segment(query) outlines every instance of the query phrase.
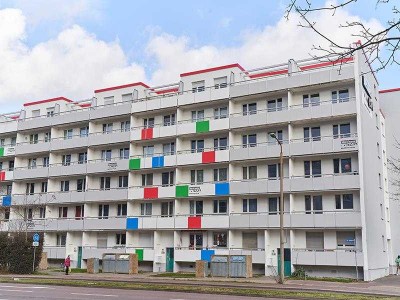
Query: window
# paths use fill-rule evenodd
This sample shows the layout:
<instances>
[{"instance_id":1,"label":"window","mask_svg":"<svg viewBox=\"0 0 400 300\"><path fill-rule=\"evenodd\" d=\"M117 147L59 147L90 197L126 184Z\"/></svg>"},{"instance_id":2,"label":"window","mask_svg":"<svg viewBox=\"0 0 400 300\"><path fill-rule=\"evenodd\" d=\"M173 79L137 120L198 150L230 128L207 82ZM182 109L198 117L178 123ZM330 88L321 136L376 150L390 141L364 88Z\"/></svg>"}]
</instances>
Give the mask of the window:
<instances>
[{"instance_id":1,"label":"window","mask_svg":"<svg viewBox=\"0 0 400 300\"><path fill-rule=\"evenodd\" d=\"M49 157L43 157L43 167L49 167Z\"/></svg>"},{"instance_id":2,"label":"window","mask_svg":"<svg viewBox=\"0 0 400 300\"><path fill-rule=\"evenodd\" d=\"M89 133L89 127L87 126L83 127L81 127L80 130L80 137L87 137Z\"/></svg>"},{"instance_id":3,"label":"window","mask_svg":"<svg viewBox=\"0 0 400 300\"><path fill-rule=\"evenodd\" d=\"M48 185L47 180L46 182L42 182L41 185L41 193L47 193Z\"/></svg>"},{"instance_id":4,"label":"window","mask_svg":"<svg viewBox=\"0 0 400 300\"><path fill-rule=\"evenodd\" d=\"M203 92L205 89L205 82L204 80L202 81L192 82L192 92L194 93L199 92Z\"/></svg>"},{"instance_id":5,"label":"window","mask_svg":"<svg viewBox=\"0 0 400 300\"><path fill-rule=\"evenodd\" d=\"M315 141L320 141L321 139L321 135L320 128L319 126L317 127L305 127L303 128L304 136L304 142L309 142L310 140Z\"/></svg>"},{"instance_id":6,"label":"window","mask_svg":"<svg viewBox=\"0 0 400 300\"><path fill-rule=\"evenodd\" d=\"M152 214L152 203L141 203L141 216L151 216Z\"/></svg>"},{"instance_id":7,"label":"window","mask_svg":"<svg viewBox=\"0 0 400 300\"><path fill-rule=\"evenodd\" d=\"M242 144L243 148L252 147L256 147L257 143L257 135L255 134L251 134L249 135L242 135Z\"/></svg>"},{"instance_id":8,"label":"window","mask_svg":"<svg viewBox=\"0 0 400 300\"><path fill-rule=\"evenodd\" d=\"M164 156L173 155L175 154L175 142L171 142L169 143L163 144L163 154Z\"/></svg>"},{"instance_id":9,"label":"window","mask_svg":"<svg viewBox=\"0 0 400 300\"><path fill-rule=\"evenodd\" d=\"M242 199L243 203L243 212L257 212L257 199Z\"/></svg>"},{"instance_id":10,"label":"window","mask_svg":"<svg viewBox=\"0 0 400 300\"><path fill-rule=\"evenodd\" d=\"M29 195L33 195L35 190L35 183L26 183L26 194Z\"/></svg>"},{"instance_id":11,"label":"window","mask_svg":"<svg viewBox=\"0 0 400 300\"><path fill-rule=\"evenodd\" d=\"M175 114L169 114L171 115L167 115L163 117L163 126L171 126L176 124L176 119Z\"/></svg>"},{"instance_id":12,"label":"window","mask_svg":"<svg viewBox=\"0 0 400 300\"><path fill-rule=\"evenodd\" d=\"M268 204L269 210L268 210L270 215L276 215L278 211L279 202L279 198L277 197L270 197L268 200Z\"/></svg>"},{"instance_id":13,"label":"window","mask_svg":"<svg viewBox=\"0 0 400 300\"><path fill-rule=\"evenodd\" d=\"M228 138L226 137L223 137L219 138L215 138L214 141L214 149L215 151L222 150L227 150L228 146Z\"/></svg>"},{"instance_id":14,"label":"window","mask_svg":"<svg viewBox=\"0 0 400 300\"><path fill-rule=\"evenodd\" d=\"M102 150L101 155L101 159L104 161L111 161L112 157L112 150L108 149L109 150Z\"/></svg>"},{"instance_id":15,"label":"window","mask_svg":"<svg viewBox=\"0 0 400 300\"><path fill-rule=\"evenodd\" d=\"M171 172L163 172L162 175L162 185L165 186L170 186L174 184L174 171L169 171Z\"/></svg>"},{"instance_id":16,"label":"window","mask_svg":"<svg viewBox=\"0 0 400 300\"><path fill-rule=\"evenodd\" d=\"M80 192L84 192L86 189L86 178L79 178L81 179L77 179L77 191Z\"/></svg>"},{"instance_id":17,"label":"window","mask_svg":"<svg viewBox=\"0 0 400 300\"><path fill-rule=\"evenodd\" d=\"M1 139L0 140L0 147L4 147L5 145L5 139L3 138Z\"/></svg>"},{"instance_id":18,"label":"window","mask_svg":"<svg viewBox=\"0 0 400 300\"><path fill-rule=\"evenodd\" d=\"M51 132L46 132L44 135L44 142L50 142L51 138Z\"/></svg>"},{"instance_id":19,"label":"window","mask_svg":"<svg viewBox=\"0 0 400 300\"><path fill-rule=\"evenodd\" d=\"M84 153L79 153L78 156L78 164L82 164L87 163L87 152L82 152Z\"/></svg>"},{"instance_id":20,"label":"window","mask_svg":"<svg viewBox=\"0 0 400 300\"><path fill-rule=\"evenodd\" d=\"M341 137L341 138L345 138L350 137L350 124L348 123L345 124L333 125L333 136L335 139Z\"/></svg>"},{"instance_id":21,"label":"window","mask_svg":"<svg viewBox=\"0 0 400 300\"><path fill-rule=\"evenodd\" d=\"M174 203L173 201L168 201L170 202L162 202L161 205L161 216L164 217L172 217L174 212L173 213Z\"/></svg>"},{"instance_id":22,"label":"window","mask_svg":"<svg viewBox=\"0 0 400 300\"><path fill-rule=\"evenodd\" d=\"M324 232L306 232L306 248L312 250L324 250Z\"/></svg>"},{"instance_id":23,"label":"window","mask_svg":"<svg viewBox=\"0 0 400 300\"><path fill-rule=\"evenodd\" d=\"M128 175L123 175L125 176L119 176L119 182L118 187L121 188L127 188L128 186Z\"/></svg>"},{"instance_id":24,"label":"window","mask_svg":"<svg viewBox=\"0 0 400 300\"><path fill-rule=\"evenodd\" d=\"M269 165L268 166L268 179L278 179L276 178L280 177L280 164L271 164Z\"/></svg>"},{"instance_id":25,"label":"window","mask_svg":"<svg viewBox=\"0 0 400 300\"><path fill-rule=\"evenodd\" d=\"M317 160L319 161L304 161L304 174L306 178L309 178L311 174L314 177L320 177L322 173L321 168L321 160Z\"/></svg>"},{"instance_id":26,"label":"window","mask_svg":"<svg viewBox=\"0 0 400 300\"><path fill-rule=\"evenodd\" d=\"M100 189L103 190L109 190L110 188L111 177L100 177Z\"/></svg>"},{"instance_id":27,"label":"window","mask_svg":"<svg viewBox=\"0 0 400 300\"><path fill-rule=\"evenodd\" d=\"M63 155L62 158L62 165L65 166L69 166L71 163L71 155L69 154L65 155Z\"/></svg>"},{"instance_id":28,"label":"window","mask_svg":"<svg viewBox=\"0 0 400 300\"><path fill-rule=\"evenodd\" d=\"M303 95L303 107L309 107L311 103L311 106L316 106L320 105L320 99L319 94L306 94L308 95Z\"/></svg>"},{"instance_id":29,"label":"window","mask_svg":"<svg viewBox=\"0 0 400 300\"><path fill-rule=\"evenodd\" d=\"M32 220L33 218L33 209L31 208L27 208L27 213L26 211L27 215L27 219L29 220Z\"/></svg>"},{"instance_id":30,"label":"window","mask_svg":"<svg viewBox=\"0 0 400 300\"><path fill-rule=\"evenodd\" d=\"M14 161L12 160L10 161L9 162L9 171L13 171L14 169Z\"/></svg>"},{"instance_id":31,"label":"window","mask_svg":"<svg viewBox=\"0 0 400 300\"><path fill-rule=\"evenodd\" d=\"M272 132L268 132L267 139L268 140L268 144L273 145L277 144L277 140L270 135L275 135L277 139L281 142L283 142L283 134L282 130L277 130L279 131Z\"/></svg>"},{"instance_id":32,"label":"window","mask_svg":"<svg viewBox=\"0 0 400 300\"><path fill-rule=\"evenodd\" d=\"M214 200L213 203L213 212L217 214L223 214L227 213L227 200Z\"/></svg>"},{"instance_id":33,"label":"window","mask_svg":"<svg viewBox=\"0 0 400 300\"><path fill-rule=\"evenodd\" d=\"M28 162L28 168L31 169L35 169L37 166L37 159L35 158L31 158L33 159L29 159Z\"/></svg>"},{"instance_id":34,"label":"window","mask_svg":"<svg viewBox=\"0 0 400 300\"><path fill-rule=\"evenodd\" d=\"M33 118L41 116L40 115L40 110L32 110L32 116Z\"/></svg>"},{"instance_id":35,"label":"window","mask_svg":"<svg viewBox=\"0 0 400 300\"><path fill-rule=\"evenodd\" d=\"M147 146L143 146L143 156L146 157L150 157L154 156L154 145L149 145Z\"/></svg>"},{"instance_id":36,"label":"window","mask_svg":"<svg viewBox=\"0 0 400 300\"><path fill-rule=\"evenodd\" d=\"M246 180L257 179L257 166L249 166L245 167L242 167L243 180Z\"/></svg>"},{"instance_id":37,"label":"window","mask_svg":"<svg viewBox=\"0 0 400 300\"><path fill-rule=\"evenodd\" d=\"M129 159L129 148L121 148L119 151L119 158L122 159Z\"/></svg>"},{"instance_id":38,"label":"window","mask_svg":"<svg viewBox=\"0 0 400 300\"><path fill-rule=\"evenodd\" d=\"M191 114L191 118L192 122L203 121L204 119L204 110L200 110L196 111L192 111Z\"/></svg>"},{"instance_id":39,"label":"window","mask_svg":"<svg viewBox=\"0 0 400 300\"><path fill-rule=\"evenodd\" d=\"M109 205L107 204L100 204L98 207L98 219L108 219L109 213Z\"/></svg>"},{"instance_id":40,"label":"window","mask_svg":"<svg viewBox=\"0 0 400 300\"><path fill-rule=\"evenodd\" d=\"M215 169L213 170L214 178L214 182L228 181L228 169L226 168L218 168L220 169Z\"/></svg>"},{"instance_id":41,"label":"window","mask_svg":"<svg viewBox=\"0 0 400 300\"><path fill-rule=\"evenodd\" d=\"M39 218L41 219L45 219L46 215L46 208L44 207L39 207Z\"/></svg>"},{"instance_id":42,"label":"window","mask_svg":"<svg viewBox=\"0 0 400 300\"><path fill-rule=\"evenodd\" d=\"M213 246L220 247L227 247L228 243L227 242L227 232L217 232L213 233Z\"/></svg>"},{"instance_id":43,"label":"window","mask_svg":"<svg viewBox=\"0 0 400 300\"><path fill-rule=\"evenodd\" d=\"M335 195L335 199L336 209L340 210L341 209L352 209L354 208L353 203L353 194L345 194L341 195Z\"/></svg>"},{"instance_id":44,"label":"window","mask_svg":"<svg viewBox=\"0 0 400 300\"><path fill-rule=\"evenodd\" d=\"M382 180L381 173L378 173L378 179L379 183L378 181L379 187L380 188L382 188Z\"/></svg>"},{"instance_id":45,"label":"window","mask_svg":"<svg viewBox=\"0 0 400 300\"><path fill-rule=\"evenodd\" d=\"M125 203L121 204L118 204L117 207L117 216L126 216L127 214L127 204Z\"/></svg>"},{"instance_id":46,"label":"window","mask_svg":"<svg viewBox=\"0 0 400 300\"><path fill-rule=\"evenodd\" d=\"M142 174L142 184L143 188L145 186L152 186L153 184L153 174L151 173L147 173L149 174Z\"/></svg>"},{"instance_id":47,"label":"window","mask_svg":"<svg viewBox=\"0 0 400 300\"><path fill-rule=\"evenodd\" d=\"M84 205L79 205L75 207L75 219L77 219L78 220L83 218L84 216Z\"/></svg>"},{"instance_id":48,"label":"window","mask_svg":"<svg viewBox=\"0 0 400 300\"><path fill-rule=\"evenodd\" d=\"M143 124L144 128L154 128L154 117L152 118L144 118L143 120Z\"/></svg>"},{"instance_id":49,"label":"window","mask_svg":"<svg viewBox=\"0 0 400 300\"><path fill-rule=\"evenodd\" d=\"M228 117L228 109L225 105L225 107L215 108L214 111L214 118L217 119L224 119Z\"/></svg>"},{"instance_id":50,"label":"window","mask_svg":"<svg viewBox=\"0 0 400 300\"><path fill-rule=\"evenodd\" d=\"M204 150L204 140L191 140L191 153L196 153L203 152Z\"/></svg>"},{"instance_id":51,"label":"window","mask_svg":"<svg viewBox=\"0 0 400 300\"><path fill-rule=\"evenodd\" d=\"M73 133L73 129L66 129L68 130L64 130L64 138L65 140L70 139L72 139Z\"/></svg>"},{"instance_id":52,"label":"window","mask_svg":"<svg viewBox=\"0 0 400 300\"><path fill-rule=\"evenodd\" d=\"M69 181L61 181L61 191L64 192L68 192L69 190Z\"/></svg>"},{"instance_id":53,"label":"window","mask_svg":"<svg viewBox=\"0 0 400 300\"><path fill-rule=\"evenodd\" d=\"M203 247L203 234L201 233L191 233L189 237L189 249L194 250L194 249L199 250L201 250Z\"/></svg>"},{"instance_id":54,"label":"window","mask_svg":"<svg viewBox=\"0 0 400 300\"><path fill-rule=\"evenodd\" d=\"M190 215L194 215L201 216L203 213L203 201L201 200L193 201L195 200L190 200L189 203L189 207Z\"/></svg>"},{"instance_id":55,"label":"window","mask_svg":"<svg viewBox=\"0 0 400 300\"><path fill-rule=\"evenodd\" d=\"M61 247L65 247L66 245L66 234L57 234L56 238L57 242L57 246Z\"/></svg>"},{"instance_id":56,"label":"window","mask_svg":"<svg viewBox=\"0 0 400 300\"><path fill-rule=\"evenodd\" d=\"M118 233L117 235L116 233L116 245L125 246L126 244L126 234L122 233Z\"/></svg>"},{"instance_id":57,"label":"window","mask_svg":"<svg viewBox=\"0 0 400 300\"><path fill-rule=\"evenodd\" d=\"M122 100L123 102L128 101L132 101L133 99L133 93L129 93L125 94L122 94Z\"/></svg>"},{"instance_id":58,"label":"window","mask_svg":"<svg viewBox=\"0 0 400 300\"><path fill-rule=\"evenodd\" d=\"M58 214L58 218L67 218L68 216L68 207L59 207Z\"/></svg>"},{"instance_id":59,"label":"window","mask_svg":"<svg viewBox=\"0 0 400 300\"><path fill-rule=\"evenodd\" d=\"M215 89L219 89L226 88L227 86L227 78L225 75L224 77L214 78L214 85Z\"/></svg>"},{"instance_id":60,"label":"window","mask_svg":"<svg viewBox=\"0 0 400 300\"><path fill-rule=\"evenodd\" d=\"M344 89L342 90L336 91L332 91L332 103L336 103L347 102L349 101L349 93L348 89Z\"/></svg>"},{"instance_id":61,"label":"window","mask_svg":"<svg viewBox=\"0 0 400 300\"><path fill-rule=\"evenodd\" d=\"M318 214L322 214L323 207L322 202L322 196L320 195L311 196L309 195L305 195L305 208L306 214L310 214L313 213Z\"/></svg>"},{"instance_id":62,"label":"window","mask_svg":"<svg viewBox=\"0 0 400 300\"><path fill-rule=\"evenodd\" d=\"M104 103L105 107L107 105L112 105L114 102L114 96L110 96L108 97L104 97Z\"/></svg>"},{"instance_id":63,"label":"window","mask_svg":"<svg viewBox=\"0 0 400 300\"><path fill-rule=\"evenodd\" d=\"M10 184L11 185L7 185L6 188L6 195L11 195L12 193L12 185ZM47 187L46 190L45 192L47 192Z\"/></svg>"},{"instance_id":64,"label":"window","mask_svg":"<svg viewBox=\"0 0 400 300\"><path fill-rule=\"evenodd\" d=\"M10 209L9 207L5 207L4 210L4 220L7 221L10 219Z\"/></svg>"},{"instance_id":65,"label":"window","mask_svg":"<svg viewBox=\"0 0 400 300\"><path fill-rule=\"evenodd\" d=\"M268 100L267 103L267 110L268 112L281 111L282 109L282 98L278 98L280 99L270 100Z\"/></svg>"},{"instance_id":66,"label":"window","mask_svg":"<svg viewBox=\"0 0 400 300\"><path fill-rule=\"evenodd\" d=\"M38 134L31 134L30 137L30 144L37 144L38 142L39 137Z\"/></svg>"},{"instance_id":67,"label":"window","mask_svg":"<svg viewBox=\"0 0 400 300\"><path fill-rule=\"evenodd\" d=\"M257 103L251 103L249 104L243 104L242 106L242 110L243 116L257 114Z\"/></svg>"},{"instance_id":68,"label":"window","mask_svg":"<svg viewBox=\"0 0 400 300\"><path fill-rule=\"evenodd\" d=\"M107 233L100 233L100 231L97 235L97 248L107 248L108 241L108 237Z\"/></svg>"},{"instance_id":69,"label":"window","mask_svg":"<svg viewBox=\"0 0 400 300\"><path fill-rule=\"evenodd\" d=\"M121 133L122 132L129 132L130 130L130 121L128 120L126 121L122 121L120 124Z\"/></svg>"},{"instance_id":70,"label":"window","mask_svg":"<svg viewBox=\"0 0 400 300\"><path fill-rule=\"evenodd\" d=\"M113 123L107 123L102 125L102 130L103 134L108 134L112 133L113 129Z\"/></svg>"},{"instance_id":71,"label":"window","mask_svg":"<svg viewBox=\"0 0 400 300\"><path fill-rule=\"evenodd\" d=\"M191 184L202 184L204 181L204 171L202 170L191 170Z\"/></svg>"},{"instance_id":72,"label":"window","mask_svg":"<svg viewBox=\"0 0 400 300\"><path fill-rule=\"evenodd\" d=\"M346 173L351 173L352 171L352 169L351 158L345 158L341 159L333 159L334 168L334 172L335 174Z\"/></svg>"},{"instance_id":73,"label":"window","mask_svg":"<svg viewBox=\"0 0 400 300\"><path fill-rule=\"evenodd\" d=\"M242 248L245 249L257 249L258 247L258 243L257 232L242 232Z\"/></svg>"},{"instance_id":74,"label":"window","mask_svg":"<svg viewBox=\"0 0 400 300\"><path fill-rule=\"evenodd\" d=\"M340 247L354 247L356 246L355 231L337 231L336 234L337 242L337 246Z\"/></svg>"}]
</instances>

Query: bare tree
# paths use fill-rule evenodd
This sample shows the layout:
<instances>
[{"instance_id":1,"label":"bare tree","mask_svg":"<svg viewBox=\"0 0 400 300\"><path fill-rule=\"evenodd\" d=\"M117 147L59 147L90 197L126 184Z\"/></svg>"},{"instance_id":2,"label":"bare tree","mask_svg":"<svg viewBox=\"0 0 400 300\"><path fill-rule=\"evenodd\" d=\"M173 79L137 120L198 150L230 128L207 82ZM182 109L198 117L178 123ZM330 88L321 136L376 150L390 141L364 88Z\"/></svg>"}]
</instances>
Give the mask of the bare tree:
<instances>
[{"instance_id":1,"label":"bare tree","mask_svg":"<svg viewBox=\"0 0 400 300\"><path fill-rule=\"evenodd\" d=\"M389 195L390 198L394 200L399 200L400 198L400 158L392 156L387 159L388 163L388 172L393 173L389 177L389 183L395 188L391 190L391 191ZM400 150L400 143L395 137L395 143L394 145L397 150Z\"/></svg>"},{"instance_id":2,"label":"bare tree","mask_svg":"<svg viewBox=\"0 0 400 300\"><path fill-rule=\"evenodd\" d=\"M351 29L355 44L348 45L342 44L333 36L323 32L318 23L314 17L316 13L325 12L331 12L333 18L338 10L348 6L354 5L358 0L339 0L338 2L328 3L322 6L316 5L316 0L289 0L285 15L286 19L290 18L292 14L296 14L300 16L299 26L305 28L312 30L330 44L328 48L320 45L313 45L311 50L315 50L318 54L312 56L319 59L342 58L349 57L356 51L362 49L366 56L366 58L376 71L384 69L389 65L400 65L399 57L400 37L400 11L396 6L397 0L393 1L390 0L362 1L364 5L369 6L375 10L380 6L385 5L391 9L391 16L387 19L384 30L374 31L365 24L359 21L345 21L344 24L340 24L340 28L347 28Z\"/></svg>"}]
</instances>

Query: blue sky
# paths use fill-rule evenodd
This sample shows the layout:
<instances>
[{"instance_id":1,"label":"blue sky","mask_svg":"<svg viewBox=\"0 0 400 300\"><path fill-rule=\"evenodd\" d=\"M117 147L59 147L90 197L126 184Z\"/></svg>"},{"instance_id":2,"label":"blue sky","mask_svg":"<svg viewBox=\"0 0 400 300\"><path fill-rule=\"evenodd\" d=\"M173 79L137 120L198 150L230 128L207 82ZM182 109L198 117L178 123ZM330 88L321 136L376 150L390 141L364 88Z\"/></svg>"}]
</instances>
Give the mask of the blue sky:
<instances>
[{"instance_id":1,"label":"blue sky","mask_svg":"<svg viewBox=\"0 0 400 300\"><path fill-rule=\"evenodd\" d=\"M200 5L194 1L180 1L76 0L0 0L0 13L10 18L0 24L0 31L9 30L11 38L7 37L6 57L10 57L10 62L6 67L16 73L3 75L0 70L0 101L11 109L17 109L21 102L58 96L65 96L75 99L91 97L93 89L105 86L143 80L153 84L160 84L177 81L180 72L226 63L239 62L246 68L251 68L284 62L291 58L306 58L313 44L319 40L310 33L293 33L298 21L292 20L291 28L282 18L287 1L217 1L203 0ZM369 1L360 1L343 12L336 15L338 24L349 16L356 18L360 17L373 27L384 23L391 14L387 6L364 5ZM398 67L392 67L378 74L381 88L400 87ZM326 29L343 39L342 34L332 27ZM326 16L321 28L333 26ZM2 36L0 32L0 55Z\"/></svg>"}]
</instances>

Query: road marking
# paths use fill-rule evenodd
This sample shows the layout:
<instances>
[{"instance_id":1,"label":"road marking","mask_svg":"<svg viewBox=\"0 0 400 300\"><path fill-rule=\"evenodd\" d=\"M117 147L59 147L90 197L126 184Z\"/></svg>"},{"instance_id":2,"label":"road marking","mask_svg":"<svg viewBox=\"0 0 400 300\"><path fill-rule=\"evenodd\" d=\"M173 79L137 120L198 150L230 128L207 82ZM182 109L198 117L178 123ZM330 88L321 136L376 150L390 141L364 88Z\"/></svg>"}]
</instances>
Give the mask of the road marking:
<instances>
[{"instance_id":1,"label":"road marking","mask_svg":"<svg viewBox=\"0 0 400 300\"><path fill-rule=\"evenodd\" d=\"M104 297L119 297L116 295L112 295L96 294L80 293L71 293L71 295L89 296Z\"/></svg>"},{"instance_id":2,"label":"road marking","mask_svg":"<svg viewBox=\"0 0 400 300\"><path fill-rule=\"evenodd\" d=\"M38 286L17 286L19 287L14 286L0 285L0 288L11 288L28 289L56 289L52 287Z\"/></svg>"},{"instance_id":3,"label":"road marking","mask_svg":"<svg viewBox=\"0 0 400 300\"><path fill-rule=\"evenodd\" d=\"M19 290L15 289L16 290L2 289L0 287L0 291L13 292L21 292L28 293L32 293L33 291L22 290L18 289Z\"/></svg>"}]
</instances>

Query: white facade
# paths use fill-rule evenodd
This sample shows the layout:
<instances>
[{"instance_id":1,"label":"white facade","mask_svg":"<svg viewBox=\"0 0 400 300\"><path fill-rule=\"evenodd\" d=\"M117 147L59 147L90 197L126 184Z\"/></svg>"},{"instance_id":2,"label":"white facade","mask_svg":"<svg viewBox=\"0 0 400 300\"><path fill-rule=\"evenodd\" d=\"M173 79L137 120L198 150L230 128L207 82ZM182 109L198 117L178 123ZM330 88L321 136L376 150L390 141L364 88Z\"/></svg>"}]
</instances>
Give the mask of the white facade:
<instances>
[{"instance_id":1,"label":"white facade","mask_svg":"<svg viewBox=\"0 0 400 300\"><path fill-rule=\"evenodd\" d=\"M280 146L268 134L273 133L282 141L284 156L284 215L286 259L285 268L289 272L297 267L304 267L310 275L319 276L357 277L372 280L389 274L389 262L393 261L387 190L384 120L379 108L377 83L358 52L354 57L336 62L295 62L248 72L237 64L181 74L180 82L166 86L150 88L144 82L97 90L91 101L77 103L65 98L59 98L27 103L19 115L4 115L0 128L0 141L3 147L1 185L3 195L2 230L16 231L22 215L29 217L29 230L45 232L45 249L50 259L61 259L70 253L74 266L84 267L88 257L100 257L104 253L135 252L139 254L140 266L143 270L170 271L194 270L194 260L207 259L213 254L252 254L255 272L269 275L277 273L279 238L278 198L279 194L278 166Z\"/></svg>"}]
</instances>

